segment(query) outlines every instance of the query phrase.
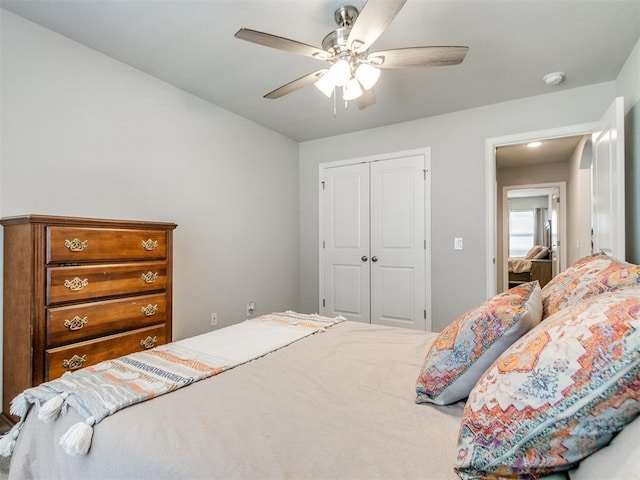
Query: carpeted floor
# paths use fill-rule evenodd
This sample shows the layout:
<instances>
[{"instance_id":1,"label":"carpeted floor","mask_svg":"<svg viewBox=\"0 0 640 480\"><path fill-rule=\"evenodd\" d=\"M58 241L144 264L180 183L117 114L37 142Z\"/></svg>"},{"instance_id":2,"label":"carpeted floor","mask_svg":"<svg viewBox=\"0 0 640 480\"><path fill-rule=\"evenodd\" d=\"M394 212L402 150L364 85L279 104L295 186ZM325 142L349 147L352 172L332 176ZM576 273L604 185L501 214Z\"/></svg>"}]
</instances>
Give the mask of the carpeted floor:
<instances>
[{"instance_id":1,"label":"carpeted floor","mask_svg":"<svg viewBox=\"0 0 640 480\"><path fill-rule=\"evenodd\" d=\"M10 461L10 457L0 457L0 480L7 480L8 478L9 467Z\"/></svg>"},{"instance_id":2,"label":"carpeted floor","mask_svg":"<svg viewBox=\"0 0 640 480\"><path fill-rule=\"evenodd\" d=\"M8 478L9 466L10 462L10 458L0 456L0 480L7 480ZM2 416L0 416L0 434L6 433L11 427L7 420Z\"/></svg>"}]
</instances>

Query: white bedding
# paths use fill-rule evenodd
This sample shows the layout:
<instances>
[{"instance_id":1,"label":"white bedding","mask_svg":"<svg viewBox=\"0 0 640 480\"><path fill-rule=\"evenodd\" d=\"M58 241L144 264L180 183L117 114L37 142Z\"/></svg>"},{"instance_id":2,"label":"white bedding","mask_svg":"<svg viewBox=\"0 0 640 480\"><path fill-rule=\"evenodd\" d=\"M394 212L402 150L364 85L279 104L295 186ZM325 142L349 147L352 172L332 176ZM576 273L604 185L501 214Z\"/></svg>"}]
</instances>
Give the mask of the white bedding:
<instances>
[{"instance_id":1,"label":"white bedding","mask_svg":"<svg viewBox=\"0 0 640 480\"><path fill-rule=\"evenodd\" d=\"M85 479L224 479L237 478L354 479L395 478L457 479L453 469L462 403L447 407L415 404L415 380L427 349L437 334L344 322L249 363L155 399L125 409L103 420L88 455L70 458L55 441L79 417L73 412L51 424L44 424L30 414L17 443L11 465L10 478Z\"/></svg>"},{"instance_id":2,"label":"white bedding","mask_svg":"<svg viewBox=\"0 0 640 480\"><path fill-rule=\"evenodd\" d=\"M508 257L508 271L514 273L522 273L531 272L532 265L532 261L529 259L518 257Z\"/></svg>"}]
</instances>

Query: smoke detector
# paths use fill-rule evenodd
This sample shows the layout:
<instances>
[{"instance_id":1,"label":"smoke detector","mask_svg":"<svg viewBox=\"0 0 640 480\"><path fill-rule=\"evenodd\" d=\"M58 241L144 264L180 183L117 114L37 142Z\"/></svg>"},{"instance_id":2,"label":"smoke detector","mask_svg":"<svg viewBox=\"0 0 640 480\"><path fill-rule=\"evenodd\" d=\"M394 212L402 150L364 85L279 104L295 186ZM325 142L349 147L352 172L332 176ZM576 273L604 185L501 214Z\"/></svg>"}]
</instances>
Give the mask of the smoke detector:
<instances>
[{"instance_id":1,"label":"smoke detector","mask_svg":"<svg viewBox=\"0 0 640 480\"><path fill-rule=\"evenodd\" d=\"M543 78L544 82L549 86L553 86L557 85L563 81L565 77L565 73L563 72L555 72L547 74Z\"/></svg>"}]
</instances>

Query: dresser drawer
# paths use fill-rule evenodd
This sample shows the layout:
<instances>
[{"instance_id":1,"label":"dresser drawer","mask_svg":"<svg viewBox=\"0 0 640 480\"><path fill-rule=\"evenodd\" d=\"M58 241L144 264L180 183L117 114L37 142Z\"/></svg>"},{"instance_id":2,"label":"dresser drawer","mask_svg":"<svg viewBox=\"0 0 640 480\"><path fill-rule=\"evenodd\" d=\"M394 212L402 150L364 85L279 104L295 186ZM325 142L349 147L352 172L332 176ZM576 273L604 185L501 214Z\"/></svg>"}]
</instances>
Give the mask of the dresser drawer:
<instances>
[{"instance_id":1,"label":"dresser drawer","mask_svg":"<svg viewBox=\"0 0 640 480\"><path fill-rule=\"evenodd\" d=\"M107 300L98 302L51 308L47 310L47 347L53 347L76 342L88 339L151 325L166 321L167 317L166 307L167 303L165 294L138 296L115 300Z\"/></svg>"},{"instance_id":2,"label":"dresser drawer","mask_svg":"<svg viewBox=\"0 0 640 480\"><path fill-rule=\"evenodd\" d=\"M165 262L136 262L138 263L53 267L47 268L47 304L51 305L69 302L74 302L123 295L128 295L165 290L167 281L167 267Z\"/></svg>"},{"instance_id":3,"label":"dresser drawer","mask_svg":"<svg viewBox=\"0 0 640 480\"><path fill-rule=\"evenodd\" d=\"M113 359L118 357L166 343L165 330L165 324L145 328L66 346L46 350L45 355L47 378L44 380L52 380L61 376L66 372L93 365L105 360Z\"/></svg>"},{"instance_id":4,"label":"dresser drawer","mask_svg":"<svg viewBox=\"0 0 640 480\"><path fill-rule=\"evenodd\" d=\"M47 263L68 263L98 261L164 259L167 255L167 236L165 231L159 230L140 230L52 226L47 228Z\"/></svg>"}]
</instances>

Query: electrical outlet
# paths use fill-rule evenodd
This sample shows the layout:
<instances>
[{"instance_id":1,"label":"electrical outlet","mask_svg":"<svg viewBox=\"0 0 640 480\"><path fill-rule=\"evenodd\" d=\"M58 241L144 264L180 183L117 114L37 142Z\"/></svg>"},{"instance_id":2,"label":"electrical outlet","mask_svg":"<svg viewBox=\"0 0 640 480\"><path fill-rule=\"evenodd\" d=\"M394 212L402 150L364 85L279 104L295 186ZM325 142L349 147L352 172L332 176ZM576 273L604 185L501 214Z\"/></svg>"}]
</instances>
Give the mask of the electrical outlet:
<instances>
[{"instance_id":1,"label":"electrical outlet","mask_svg":"<svg viewBox=\"0 0 640 480\"><path fill-rule=\"evenodd\" d=\"M251 301L247 304L246 308L246 312L247 318L251 317L253 314L255 310L255 302Z\"/></svg>"},{"instance_id":2,"label":"electrical outlet","mask_svg":"<svg viewBox=\"0 0 640 480\"><path fill-rule=\"evenodd\" d=\"M457 250L463 250L463 238L461 237L454 237L454 249Z\"/></svg>"},{"instance_id":3,"label":"electrical outlet","mask_svg":"<svg viewBox=\"0 0 640 480\"><path fill-rule=\"evenodd\" d=\"M210 323L212 327L217 325L217 321L218 321L217 317L217 313L212 313Z\"/></svg>"}]
</instances>

